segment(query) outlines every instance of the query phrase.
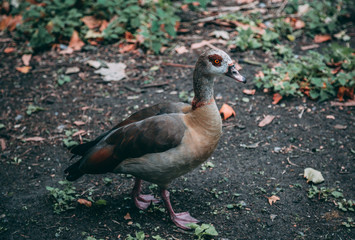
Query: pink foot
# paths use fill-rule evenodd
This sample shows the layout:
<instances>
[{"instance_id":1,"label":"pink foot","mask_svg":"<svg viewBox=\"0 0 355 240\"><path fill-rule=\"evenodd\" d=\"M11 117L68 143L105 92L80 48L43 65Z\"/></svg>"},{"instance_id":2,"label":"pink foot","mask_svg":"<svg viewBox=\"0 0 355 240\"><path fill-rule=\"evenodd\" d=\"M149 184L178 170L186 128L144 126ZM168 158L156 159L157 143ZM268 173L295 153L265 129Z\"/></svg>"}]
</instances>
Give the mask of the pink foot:
<instances>
[{"instance_id":1,"label":"pink foot","mask_svg":"<svg viewBox=\"0 0 355 240\"><path fill-rule=\"evenodd\" d=\"M161 202L152 195L147 195L139 194L138 196L134 196L134 200L136 207L142 210L144 210L148 208L153 201L153 203L157 203Z\"/></svg>"},{"instance_id":2,"label":"pink foot","mask_svg":"<svg viewBox=\"0 0 355 240\"><path fill-rule=\"evenodd\" d=\"M171 219L175 224L177 226L180 228L188 230L190 227L186 226L191 223L198 223L199 221L191 216L188 212L184 212L180 213L176 213L175 215L171 215Z\"/></svg>"}]
</instances>

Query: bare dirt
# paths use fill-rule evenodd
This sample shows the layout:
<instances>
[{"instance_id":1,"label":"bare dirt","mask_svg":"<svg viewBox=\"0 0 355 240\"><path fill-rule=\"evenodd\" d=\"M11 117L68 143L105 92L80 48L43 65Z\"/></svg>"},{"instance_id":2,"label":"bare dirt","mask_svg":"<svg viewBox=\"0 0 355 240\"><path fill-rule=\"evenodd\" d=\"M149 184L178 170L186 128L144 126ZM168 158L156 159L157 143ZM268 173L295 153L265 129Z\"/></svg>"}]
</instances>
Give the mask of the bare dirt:
<instances>
[{"instance_id":1,"label":"bare dirt","mask_svg":"<svg viewBox=\"0 0 355 240\"><path fill-rule=\"evenodd\" d=\"M86 175L74 183L79 198L105 199L107 204L88 207L74 202L74 208L56 215L53 210L53 200L45 186L64 188L57 183L65 178L63 170L72 163L68 149L64 146L65 130L73 129L84 130L83 139L91 139L108 129L138 109L164 101L182 101L179 97L184 90L189 96L192 91L192 68L165 66L166 62L193 65L202 49L179 55L173 51L167 51L161 56L148 55L138 52L120 54L117 45L101 46L67 56L51 51L36 54L31 61L31 70L27 75L16 71L14 67L22 65L20 55L3 53L3 48L15 43L10 40L1 44L0 55L0 102L1 116L0 121L4 126L0 131L0 137L6 145L0 155L0 239L85 239L89 236L99 239L124 239L129 235L142 230L148 240L157 235L165 239L194 239L193 232L179 230L169 220L161 205L153 206L146 211L139 211L131 201L130 192L134 182L132 177L112 174L102 175ZM245 86L226 79L217 79L215 83L215 94L218 107L225 103L231 105L236 112L236 117L224 121L223 134L217 149L209 160L214 166L199 168L173 182L170 187L172 203L177 212L186 211L203 222L213 224L220 235L213 239L354 239L354 230L343 225L354 213L341 211L336 205L338 200L331 197L325 199L319 195L312 199L308 198L308 190L313 186L302 177L304 168L311 167L321 171L326 181L317 187L341 189L346 199L354 199L354 107L334 107L328 102L319 103L306 98L286 98L276 105L272 105L272 95L258 90L254 96L248 96L242 93L242 89L254 89L252 79L259 67L243 63L241 72L249 81ZM104 82L86 62L90 59L111 62L125 62L128 78L118 82ZM74 66L79 67L81 72L70 75L71 81L59 87L56 76L59 71ZM203 39L203 34L198 35L192 33L177 38L176 44L190 45ZM237 60L247 56L254 56L257 60L265 58L261 52L231 52L232 58ZM267 115L276 116L272 123L262 128L257 125ZM144 191L159 196L159 190L153 185L145 183ZM29 104L42 107L43 111L26 114ZM267 197L277 195L281 199L270 206ZM44 137L44 141L24 141L24 139L37 136ZM85 125L75 126L74 121L83 121ZM213 25L205 25L204 31L210 31ZM103 181L105 177L111 178L112 182ZM79 136L74 136L74 141L80 141ZM124 219L128 212L131 219ZM159 66L152 72L152 66Z\"/></svg>"}]
</instances>

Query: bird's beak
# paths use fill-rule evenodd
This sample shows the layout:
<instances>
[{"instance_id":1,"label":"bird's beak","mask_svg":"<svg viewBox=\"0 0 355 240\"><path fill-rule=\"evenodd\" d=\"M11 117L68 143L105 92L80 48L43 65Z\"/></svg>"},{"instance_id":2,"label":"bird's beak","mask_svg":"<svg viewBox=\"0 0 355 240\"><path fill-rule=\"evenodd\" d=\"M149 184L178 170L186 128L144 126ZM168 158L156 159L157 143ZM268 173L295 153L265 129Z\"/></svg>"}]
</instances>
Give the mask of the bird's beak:
<instances>
[{"instance_id":1,"label":"bird's beak","mask_svg":"<svg viewBox=\"0 0 355 240\"><path fill-rule=\"evenodd\" d=\"M224 74L227 76L239 82L246 83L246 81L245 77L242 76L237 70L234 65L235 64L228 66L228 71Z\"/></svg>"}]
</instances>

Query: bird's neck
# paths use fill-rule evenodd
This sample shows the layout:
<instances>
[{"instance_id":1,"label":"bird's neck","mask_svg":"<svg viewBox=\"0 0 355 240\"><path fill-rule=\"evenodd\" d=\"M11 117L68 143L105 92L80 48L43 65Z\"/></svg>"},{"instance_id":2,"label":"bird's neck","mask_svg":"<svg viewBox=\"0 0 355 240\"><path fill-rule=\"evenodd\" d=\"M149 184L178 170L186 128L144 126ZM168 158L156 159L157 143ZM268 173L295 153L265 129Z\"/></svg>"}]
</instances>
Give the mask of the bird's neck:
<instances>
[{"instance_id":1,"label":"bird's neck","mask_svg":"<svg viewBox=\"0 0 355 240\"><path fill-rule=\"evenodd\" d=\"M200 107L214 103L214 94L213 89L214 85L213 76L200 73L197 67L194 72L193 78L194 98L192 102L192 109L194 110Z\"/></svg>"}]
</instances>

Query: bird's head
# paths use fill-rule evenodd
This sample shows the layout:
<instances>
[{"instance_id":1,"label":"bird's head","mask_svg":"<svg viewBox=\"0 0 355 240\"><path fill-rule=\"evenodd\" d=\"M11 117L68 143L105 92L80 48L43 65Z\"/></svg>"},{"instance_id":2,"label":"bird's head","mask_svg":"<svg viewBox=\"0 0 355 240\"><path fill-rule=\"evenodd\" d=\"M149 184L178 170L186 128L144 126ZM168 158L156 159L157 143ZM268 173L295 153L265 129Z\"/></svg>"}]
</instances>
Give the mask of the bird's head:
<instances>
[{"instance_id":1,"label":"bird's head","mask_svg":"<svg viewBox=\"0 0 355 240\"><path fill-rule=\"evenodd\" d=\"M233 79L239 82L246 83L246 80L236 69L233 61L228 54L221 50L217 49L212 49L205 52L200 56L198 62L196 63L203 65L202 69L203 69L204 74L213 75L223 75Z\"/></svg>"}]
</instances>

